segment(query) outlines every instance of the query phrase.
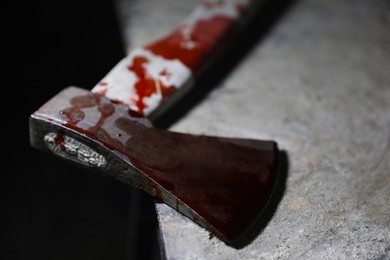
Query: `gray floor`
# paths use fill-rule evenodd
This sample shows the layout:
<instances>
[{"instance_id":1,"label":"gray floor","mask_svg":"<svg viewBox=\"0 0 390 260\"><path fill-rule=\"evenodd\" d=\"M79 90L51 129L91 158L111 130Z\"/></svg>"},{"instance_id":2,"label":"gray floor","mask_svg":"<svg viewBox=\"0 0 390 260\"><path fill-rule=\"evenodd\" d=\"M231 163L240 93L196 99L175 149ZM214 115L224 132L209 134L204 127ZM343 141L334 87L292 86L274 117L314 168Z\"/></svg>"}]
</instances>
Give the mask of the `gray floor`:
<instances>
[{"instance_id":1,"label":"gray floor","mask_svg":"<svg viewBox=\"0 0 390 260\"><path fill-rule=\"evenodd\" d=\"M302 0L293 2L290 9L274 22L263 36L258 38L248 52L226 77L216 85L210 93L170 127L170 130L188 133L276 140L286 155L287 162L286 175L279 194L280 201L275 201L275 210L262 230L258 230L254 238L238 248L229 247L216 238L209 238L208 232L165 205L157 205L158 214L166 257L170 259L390 259L390 211L388 199L390 195L390 3L385 0ZM125 27L132 39L126 39L129 46L137 45L161 35L183 18L198 1L179 1L165 1L132 1L132 8L140 15L131 17L132 23L145 26L144 30L136 30L131 26ZM146 19L141 14L149 10L160 10L161 15Z\"/></svg>"}]
</instances>

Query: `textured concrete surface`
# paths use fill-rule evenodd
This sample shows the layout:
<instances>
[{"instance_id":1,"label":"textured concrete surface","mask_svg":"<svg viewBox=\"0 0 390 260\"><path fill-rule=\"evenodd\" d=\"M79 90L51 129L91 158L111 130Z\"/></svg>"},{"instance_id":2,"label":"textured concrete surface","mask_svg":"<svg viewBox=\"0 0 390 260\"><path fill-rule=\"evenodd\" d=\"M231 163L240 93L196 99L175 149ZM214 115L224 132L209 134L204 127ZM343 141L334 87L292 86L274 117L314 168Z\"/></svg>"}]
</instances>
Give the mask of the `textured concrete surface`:
<instances>
[{"instance_id":1,"label":"textured concrete surface","mask_svg":"<svg viewBox=\"0 0 390 260\"><path fill-rule=\"evenodd\" d=\"M238 249L226 245L216 238L210 238L209 233L167 206L158 204L157 207L166 259L390 259L390 118L390 3L385 0L302 0L295 2L268 33L235 68L205 99L171 127L172 131L201 134L276 140L287 154L289 163L284 192L270 221L257 235L253 241ZM130 47L161 35L177 24L198 1L166 1L132 1L130 7L134 15L126 28L131 37L127 40ZM163 15L149 16L150 9ZM142 25L145 30L137 31L131 28Z\"/></svg>"}]
</instances>

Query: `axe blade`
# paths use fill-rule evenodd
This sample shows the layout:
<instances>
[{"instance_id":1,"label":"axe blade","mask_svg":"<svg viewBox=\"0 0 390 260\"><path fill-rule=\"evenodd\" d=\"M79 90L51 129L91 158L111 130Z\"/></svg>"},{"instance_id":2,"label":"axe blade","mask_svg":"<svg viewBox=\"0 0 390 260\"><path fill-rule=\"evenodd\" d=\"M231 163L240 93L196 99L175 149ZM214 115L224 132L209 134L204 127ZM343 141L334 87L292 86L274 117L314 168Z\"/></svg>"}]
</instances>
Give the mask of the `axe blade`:
<instances>
[{"instance_id":1,"label":"axe blade","mask_svg":"<svg viewBox=\"0 0 390 260\"><path fill-rule=\"evenodd\" d=\"M176 133L154 128L148 119L124 106L105 97L77 87L67 87L30 116L30 135L31 145L39 150L49 151L62 158L76 163L89 169L93 169L143 190L151 195L158 201L168 205L208 230L226 243L231 243L240 237L254 222L267 205L277 180L278 160L279 151L276 143L272 141L217 137Z\"/></svg>"}]
</instances>

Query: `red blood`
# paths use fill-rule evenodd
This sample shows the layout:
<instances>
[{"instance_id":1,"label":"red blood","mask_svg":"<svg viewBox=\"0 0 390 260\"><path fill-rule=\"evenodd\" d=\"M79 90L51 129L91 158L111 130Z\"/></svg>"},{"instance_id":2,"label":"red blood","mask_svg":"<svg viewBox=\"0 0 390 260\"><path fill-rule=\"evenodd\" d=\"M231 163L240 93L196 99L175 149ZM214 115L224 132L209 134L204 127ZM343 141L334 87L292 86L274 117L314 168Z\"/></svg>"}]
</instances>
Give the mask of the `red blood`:
<instances>
[{"instance_id":1,"label":"red blood","mask_svg":"<svg viewBox=\"0 0 390 260\"><path fill-rule=\"evenodd\" d=\"M80 96L72 98L70 101L71 104L76 107L83 108L92 107L98 105L100 102L100 96L91 94L90 95Z\"/></svg>"},{"instance_id":2,"label":"red blood","mask_svg":"<svg viewBox=\"0 0 390 260\"><path fill-rule=\"evenodd\" d=\"M109 103L101 104L101 96L97 95L91 93L87 95L74 97L69 101L72 106L61 111L61 115L62 114L66 116L69 124L73 124L75 125L79 122L85 118L85 114L82 109L97 106L100 113L100 117L96 125L100 127L104 124L105 120L115 112L115 108L113 104Z\"/></svg>"},{"instance_id":3,"label":"red blood","mask_svg":"<svg viewBox=\"0 0 390 260\"><path fill-rule=\"evenodd\" d=\"M227 240L237 237L241 231L245 230L248 226L266 205L276 180L277 157L278 157L276 144L269 142L254 141L240 142L233 142L228 139L199 136L198 137L170 132L135 124L133 120L118 118L115 122L117 127L132 136L125 145L113 146L120 152L127 155L131 163L157 183L207 220L211 229ZM162 198L161 194L157 192L156 196L158 200ZM179 208L178 201L175 206ZM111 140L106 140L111 144Z\"/></svg>"},{"instance_id":4,"label":"red blood","mask_svg":"<svg viewBox=\"0 0 390 260\"><path fill-rule=\"evenodd\" d=\"M108 104L101 105L98 107L98 111L99 111L101 115L98 122L97 121L97 126L102 126L107 118L112 115L115 111L115 106L114 108L113 104L108 103Z\"/></svg>"},{"instance_id":5,"label":"red blood","mask_svg":"<svg viewBox=\"0 0 390 260\"><path fill-rule=\"evenodd\" d=\"M127 68L136 74L138 79L135 85L135 89L137 94L139 98L136 101L136 105L139 113L143 114L144 111L147 107L143 99L146 97L150 97L152 94L161 92L163 97L167 97L174 91L175 87L174 85L168 86L164 85L161 80L153 78L147 71L143 65L146 64L150 61L148 59L142 56L138 56L133 59L133 63ZM164 71L160 72L164 74Z\"/></svg>"},{"instance_id":6,"label":"red blood","mask_svg":"<svg viewBox=\"0 0 390 260\"><path fill-rule=\"evenodd\" d=\"M165 68L164 70L160 72L160 76L164 77L168 79L170 78L171 74L172 73L169 73Z\"/></svg>"},{"instance_id":7,"label":"red blood","mask_svg":"<svg viewBox=\"0 0 390 260\"><path fill-rule=\"evenodd\" d=\"M221 15L217 15L211 18L199 20L194 26L191 31L188 39L184 38L183 32L188 25L183 25L171 34L164 38L144 47L157 55L160 55L167 59L178 59L181 61L195 73L198 68L202 63L206 59L213 48L217 47L217 42L221 41L222 37L226 33L228 28L233 24L234 20L230 17ZM184 45L189 40L195 44L193 48L185 48Z\"/></svg>"},{"instance_id":8,"label":"red blood","mask_svg":"<svg viewBox=\"0 0 390 260\"><path fill-rule=\"evenodd\" d=\"M60 113L66 116L69 123L77 125L76 124L79 122L84 119L85 115L83 111L78 107L70 107L61 111Z\"/></svg>"},{"instance_id":9,"label":"red blood","mask_svg":"<svg viewBox=\"0 0 390 260\"><path fill-rule=\"evenodd\" d=\"M58 134L55 138L55 140L54 140L56 144L62 147L66 144L65 143L64 136L60 134Z\"/></svg>"}]
</instances>

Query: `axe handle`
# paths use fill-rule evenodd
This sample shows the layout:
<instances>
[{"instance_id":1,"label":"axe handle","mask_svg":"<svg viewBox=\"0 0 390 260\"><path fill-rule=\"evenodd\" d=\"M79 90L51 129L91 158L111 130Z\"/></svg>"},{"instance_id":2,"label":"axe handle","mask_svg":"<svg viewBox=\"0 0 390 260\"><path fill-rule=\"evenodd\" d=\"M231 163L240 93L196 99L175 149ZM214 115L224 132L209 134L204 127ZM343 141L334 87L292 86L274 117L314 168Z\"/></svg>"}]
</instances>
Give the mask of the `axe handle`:
<instances>
[{"instance_id":1,"label":"axe handle","mask_svg":"<svg viewBox=\"0 0 390 260\"><path fill-rule=\"evenodd\" d=\"M261 3L263 1L237 0L227 0L225 1L205 1L195 8L183 22L172 32L166 36L156 41L134 49L125 57L93 88L92 92L105 96L114 101L124 104L132 110L153 119L166 110L191 88L195 82L203 73L222 53L240 31L253 12L252 5Z\"/></svg>"}]
</instances>

